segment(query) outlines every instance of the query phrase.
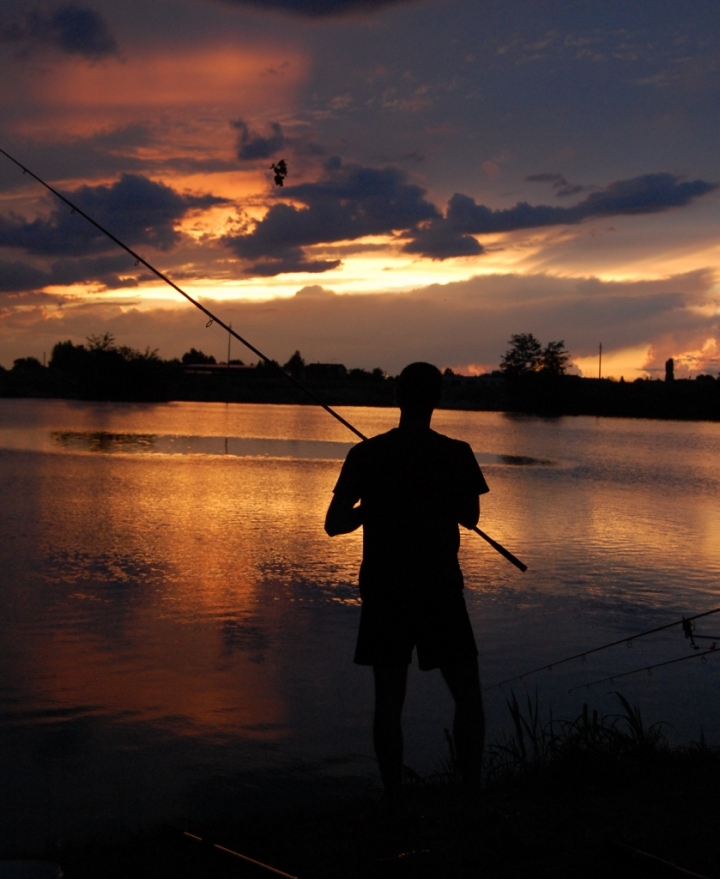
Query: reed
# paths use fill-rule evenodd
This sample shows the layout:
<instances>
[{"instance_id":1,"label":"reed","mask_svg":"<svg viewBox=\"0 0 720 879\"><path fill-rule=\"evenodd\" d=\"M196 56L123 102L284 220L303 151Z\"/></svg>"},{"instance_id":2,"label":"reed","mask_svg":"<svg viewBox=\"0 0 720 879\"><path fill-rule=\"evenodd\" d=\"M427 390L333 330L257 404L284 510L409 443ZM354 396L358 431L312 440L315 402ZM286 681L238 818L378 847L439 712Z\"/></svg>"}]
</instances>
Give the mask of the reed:
<instances>
[{"instance_id":1,"label":"reed","mask_svg":"<svg viewBox=\"0 0 720 879\"><path fill-rule=\"evenodd\" d=\"M614 692L622 708L619 713L602 715L595 708L591 711L586 702L579 717L570 720L553 718L551 709L547 720L542 720L537 690L532 698L528 693L523 706L512 690L507 705L512 722L512 732L489 744L486 750L485 771L488 782L499 781L522 774L578 761L589 762L611 758L635 757L668 748L668 744L663 729L667 724L660 722L646 726L639 707L632 705L620 692Z\"/></svg>"}]
</instances>

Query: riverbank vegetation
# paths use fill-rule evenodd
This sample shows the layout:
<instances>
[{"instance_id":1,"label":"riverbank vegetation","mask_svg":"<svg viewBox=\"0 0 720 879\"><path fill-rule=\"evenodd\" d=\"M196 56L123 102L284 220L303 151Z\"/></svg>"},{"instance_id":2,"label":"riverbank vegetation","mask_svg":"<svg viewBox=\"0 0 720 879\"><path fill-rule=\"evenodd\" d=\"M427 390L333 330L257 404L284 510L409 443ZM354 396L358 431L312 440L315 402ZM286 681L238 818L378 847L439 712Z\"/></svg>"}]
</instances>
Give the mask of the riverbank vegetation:
<instances>
[{"instance_id":1,"label":"riverbank vegetation","mask_svg":"<svg viewBox=\"0 0 720 879\"><path fill-rule=\"evenodd\" d=\"M54 397L101 401L153 402L179 400L267 403L310 403L310 398L287 378L287 374L307 387L317 398L330 405L394 406L394 378L381 370L349 369L338 363L307 363L298 350L284 363L247 364L237 359L224 364L193 348L180 359L162 360L154 350L139 351L116 343L111 334L89 337L86 343L57 342L47 365L32 357L16 359L11 370L0 369L0 397ZM664 380L641 378L629 382L567 374L571 357L561 340L542 345L531 333L514 335L498 369L486 374L467 376L445 369L442 408L517 412L552 417L564 415L585 415L699 420L720 420L720 378L702 374L693 379L675 379L672 361L668 361Z\"/></svg>"},{"instance_id":2,"label":"riverbank vegetation","mask_svg":"<svg viewBox=\"0 0 720 879\"><path fill-rule=\"evenodd\" d=\"M124 839L121 843L51 850L45 853L62 864L67 879L170 877L178 879L208 875L216 877L272 875L223 852L183 836L183 828L302 879L401 877L462 879L472 877L536 877L617 879L683 875L677 868L708 879L718 878L717 840L720 829L720 753L700 740L683 748L668 748L662 724L646 725L639 710L618 695L618 714L603 717L586 706L579 717L569 721L541 721L536 701L519 702L512 694L508 703L513 731L488 747L484 801L467 801L458 777L452 748L437 772L425 778L406 771L406 813L388 816L376 788L369 788L364 795L325 807L229 814L206 826L169 827Z\"/></svg>"}]
</instances>

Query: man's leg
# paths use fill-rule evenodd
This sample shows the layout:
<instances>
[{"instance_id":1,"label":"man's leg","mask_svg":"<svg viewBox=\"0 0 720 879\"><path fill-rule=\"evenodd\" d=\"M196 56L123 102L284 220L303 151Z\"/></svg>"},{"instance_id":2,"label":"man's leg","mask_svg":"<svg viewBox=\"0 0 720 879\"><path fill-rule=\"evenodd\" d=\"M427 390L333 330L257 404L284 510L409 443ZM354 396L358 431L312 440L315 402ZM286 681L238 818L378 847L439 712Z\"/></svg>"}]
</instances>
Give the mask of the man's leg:
<instances>
[{"instance_id":1,"label":"man's leg","mask_svg":"<svg viewBox=\"0 0 720 879\"><path fill-rule=\"evenodd\" d=\"M383 784L388 798L392 801L398 798L402 782L403 744L401 717L406 691L408 665L390 666L373 666L375 685L375 709L373 729L374 745Z\"/></svg>"},{"instance_id":2,"label":"man's leg","mask_svg":"<svg viewBox=\"0 0 720 879\"><path fill-rule=\"evenodd\" d=\"M485 730L484 714L477 658L472 660L441 666L441 671L455 701L455 713L453 729L453 735L463 782L473 788L479 788L481 780L481 772Z\"/></svg>"}]
</instances>

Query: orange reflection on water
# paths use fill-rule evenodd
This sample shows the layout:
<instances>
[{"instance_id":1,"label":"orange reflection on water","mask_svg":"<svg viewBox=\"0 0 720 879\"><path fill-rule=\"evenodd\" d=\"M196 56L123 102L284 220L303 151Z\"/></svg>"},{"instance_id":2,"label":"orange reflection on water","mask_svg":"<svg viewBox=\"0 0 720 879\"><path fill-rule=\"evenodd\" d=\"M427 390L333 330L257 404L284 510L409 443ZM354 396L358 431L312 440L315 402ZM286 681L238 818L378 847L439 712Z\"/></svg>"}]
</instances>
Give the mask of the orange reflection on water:
<instances>
[{"instance_id":1,"label":"orange reflection on water","mask_svg":"<svg viewBox=\"0 0 720 879\"><path fill-rule=\"evenodd\" d=\"M313 640L313 617L302 610L303 597L293 591L293 583L310 580L324 584L331 602L336 583L354 581L359 561L360 535L331 543L322 530L324 511L341 462L337 461L180 455L148 456L98 451L82 454L38 455L38 495L34 502L40 556L45 559L43 578L51 589L51 613L32 637L26 684L40 704L91 706L92 713L147 722L186 734L237 734L270 739L284 735L288 717L281 663L286 662L286 631L299 641ZM203 427L192 419L188 427Z\"/></svg>"},{"instance_id":2,"label":"orange reflection on water","mask_svg":"<svg viewBox=\"0 0 720 879\"><path fill-rule=\"evenodd\" d=\"M95 713L137 719L207 736L212 731L273 737L294 726L296 706L324 687L329 661L351 660L355 621L356 585L362 538L361 532L329 540L323 532L323 517L342 461L316 458L195 454L125 453L122 441L61 454L11 452L24 467L28 489L13 500L18 540L42 581L34 605L28 596L15 650L25 658L24 686L38 703L94 706ZM607 608L640 608L639 613L674 611L680 601L697 610L717 592L720 544L715 524L720 513L717 467L719 426L607 420L514 418L495 413L437 412L436 429L468 441L491 462L483 466L492 491L482 501L481 526L530 566L522 575L474 535L463 531L461 555L472 602L515 593L521 611L541 594ZM45 403L50 428L95 436L99 430L125 437L173 434L346 441L346 431L314 408L194 404L136 407L69 406ZM395 424L396 410L342 410L369 436ZM491 632L483 650L504 649ZM347 614L335 624L329 605Z\"/></svg>"},{"instance_id":3,"label":"orange reflection on water","mask_svg":"<svg viewBox=\"0 0 720 879\"><path fill-rule=\"evenodd\" d=\"M277 664L269 660L266 631L282 608L278 602L264 603L262 626L258 624L258 567L262 555L258 545L265 518L249 498L258 494L251 467L241 474L223 459L168 458L160 464L119 455L99 460L90 456L66 456L61 475L52 467L54 455L41 458L50 471L37 504L44 522L45 547L61 621L50 639L39 639L32 660L41 667L34 676L46 698L63 703L99 706L99 712L159 722L169 717L181 727L226 730L284 723L283 698L277 682ZM268 492L264 502L272 507L274 494Z\"/></svg>"},{"instance_id":4,"label":"orange reflection on water","mask_svg":"<svg viewBox=\"0 0 720 879\"><path fill-rule=\"evenodd\" d=\"M142 624L147 620L137 620L128 635L141 633L145 643L140 656L125 651L109 652L108 645L94 638L62 637L41 640L33 656L42 683L35 696L51 704L73 706L89 706L89 712L129 721L144 721L180 734L222 735L235 733L251 738L277 738L282 736L286 718L282 699L278 691L275 667L251 664L251 659L218 661L217 632L169 628L165 632Z\"/></svg>"}]
</instances>

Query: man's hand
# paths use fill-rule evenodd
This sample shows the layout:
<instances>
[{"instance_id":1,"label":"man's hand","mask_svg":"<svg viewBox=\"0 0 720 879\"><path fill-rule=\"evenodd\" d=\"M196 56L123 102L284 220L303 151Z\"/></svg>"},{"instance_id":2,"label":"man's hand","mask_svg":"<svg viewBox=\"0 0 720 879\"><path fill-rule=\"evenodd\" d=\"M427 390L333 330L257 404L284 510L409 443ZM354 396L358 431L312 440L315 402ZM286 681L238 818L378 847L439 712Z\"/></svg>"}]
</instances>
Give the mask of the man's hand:
<instances>
[{"instance_id":1,"label":"man's hand","mask_svg":"<svg viewBox=\"0 0 720 879\"><path fill-rule=\"evenodd\" d=\"M330 504L326 515L325 526L326 533L331 537L340 534L349 533L357 529L362 523L362 506L354 506L355 502L352 498L335 494Z\"/></svg>"}]
</instances>

